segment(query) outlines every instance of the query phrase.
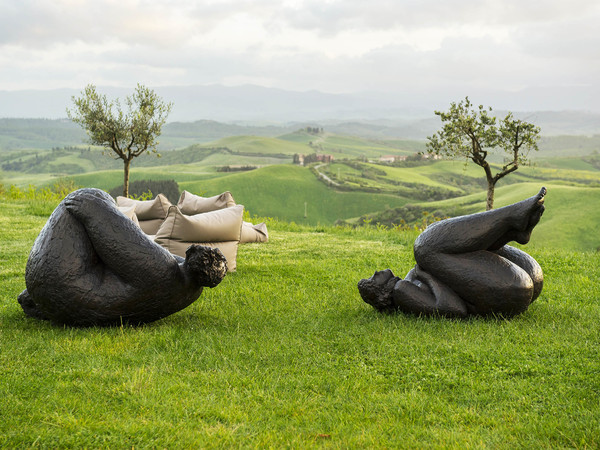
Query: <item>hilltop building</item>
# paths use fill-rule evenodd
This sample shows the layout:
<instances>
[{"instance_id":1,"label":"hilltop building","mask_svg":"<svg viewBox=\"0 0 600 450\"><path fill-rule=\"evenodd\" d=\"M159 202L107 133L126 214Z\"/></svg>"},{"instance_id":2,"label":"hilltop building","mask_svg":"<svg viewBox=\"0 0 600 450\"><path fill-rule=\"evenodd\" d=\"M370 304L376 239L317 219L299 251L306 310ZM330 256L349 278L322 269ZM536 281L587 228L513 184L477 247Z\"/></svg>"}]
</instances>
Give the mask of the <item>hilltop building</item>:
<instances>
[{"instance_id":1,"label":"hilltop building","mask_svg":"<svg viewBox=\"0 0 600 450\"><path fill-rule=\"evenodd\" d=\"M304 166L314 162L318 162L327 163L327 164L332 163L334 159L333 155L325 154L317 154L315 153L307 155L301 154L294 154L293 163Z\"/></svg>"},{"instance_id":2,"label":"hilltop building","mask_svg":"<svg viewBox=\"0 0 600 450\"><path fill-rule=\"evenodd\" d=\"M385 163L392 163L398 161L403 161L407 159L407 155L386 155L380 157L379 161Z\"/></svg>"},{"instance_id":3,"label":"hilltop building","mask_svg":"<svg viewBox=\"0 0 600 450\"><path fill-rule=\"evenodd\" d=\"M441 155L425 153L416 153L413 155L385 155L380 157L379 160L380 163L388 163L390 164L401 161L416 161L429 159L433 160L437 160L442 159Z\"/></svg>"}]
</instances>

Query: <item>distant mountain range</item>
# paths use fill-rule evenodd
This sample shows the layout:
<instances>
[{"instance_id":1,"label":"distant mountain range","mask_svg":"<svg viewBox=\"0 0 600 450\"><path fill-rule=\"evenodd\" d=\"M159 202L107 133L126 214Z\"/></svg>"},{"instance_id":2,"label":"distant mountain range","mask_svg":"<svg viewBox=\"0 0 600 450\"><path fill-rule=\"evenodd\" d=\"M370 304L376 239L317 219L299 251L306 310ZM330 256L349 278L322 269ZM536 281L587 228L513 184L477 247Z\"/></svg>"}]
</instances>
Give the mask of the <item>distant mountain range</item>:
<instances>
[{"instance_id":1,"label":"distant mountain range","mask_svg":"<svg viewBox=\"0 0 600 450\"><path fill-rule=\"evenodd\" d=\"M208 120L201 120L189 122L169 122L163 126L159 147L160 151L186 147L193 144L213 142L223 138L234 136L249 136L280 137L310 126L317 126L332 134L377 140L423 141L440 127L438 117L423 119L370 120L341 121L328 120L269 124L229 123ZM67 119L34 119L0 118L0 150L11 150L29 148L47 148L77 146L87 142L85 132L76 124ZM600 114L576 112L539 112L517 114L541 127L544 147L578 149L586 154L592 151L600 135Z\"/></svg>"},{"instance_id":2,"label":"distant mountain range","mask_svg":"<svg viewBox=\"0 0 600 450\"><path fill-rule=\"evenodd\" d=\"M447 92L420 92L409 90L393 94L367 93L332 94L315 91L300 92L249 85L229 87L220 85L203 86L166 86L153 88L164 100L173 102L174 106L169 118L170 122L192 122L200 120L207 120L246 125L278 125L302 122L336 123L357 122L400 129L403 137L423 137L432 129L428 122L438 124L433 110L447 108L451 101L460 101L465 96ZM552 129L562 129L566 119L566 129L572 129L571 121L578 133L596 133L600 123L600 94L596 88L541 88L512 93L500 92L475 92L468 93L474 103L493 107L495 111L506 110L517 111L571 111L565 114L545 113L522 114L549 121ZM81 91L77 89L0 91L0 118L35 118L58 119L66 117L66 109L72 106L71 96L79 96ZM123 98L132 93L133 89L98 86L98 90L111 98Z\"/></svg>"}]
</instances>

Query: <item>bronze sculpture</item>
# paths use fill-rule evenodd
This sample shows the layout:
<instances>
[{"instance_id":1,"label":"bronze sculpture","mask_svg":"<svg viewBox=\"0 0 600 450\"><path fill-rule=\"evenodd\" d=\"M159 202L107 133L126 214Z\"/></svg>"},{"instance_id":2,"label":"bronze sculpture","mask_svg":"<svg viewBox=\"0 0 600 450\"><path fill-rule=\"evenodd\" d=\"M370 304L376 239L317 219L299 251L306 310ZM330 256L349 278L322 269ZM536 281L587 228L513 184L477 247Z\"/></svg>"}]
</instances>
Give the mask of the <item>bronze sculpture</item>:
<instances>
[{"instance_id":1,"label":"bronze sculpture","mask_svg":"<svg viewBox=\"0 0 600 450\"><path fill-rule=\"evenodd\" d=\"M537 225L544 211L544 200L547 190L543 187L536 196L505 207L480 213L443 220L430 225L416 239L414 245L415 266L403 280L395 276L390 269L376 272L371 278L361 280L358 284L358 289L364 301L381 311L400 311L405 313L457 317L498 315L508 317L524 312L539 295L543 286L543 272L537 261L525 252L506 244L512 240L524 245L529 242L533 228Z\"/></svg>"},{"instance_id":2,"label":"bronze sculpture","mask_svg":"<svg viewBox=\"0 0 600 450\"><path fill-rule=\"evenodd\" d=\"M172 254L149 239L134 222L121 213L110 195L98 189L81 189L68 195L57 207L35 241L27 263L25 277L27 288L19 295L18 300L27 315L61 324L80 326L134 324L154 321L185 308L199 297L204 287L215 287L227 273L226 260L219 250L197 245L188 247L185 259Z\"/></svg>"}]
</instances>

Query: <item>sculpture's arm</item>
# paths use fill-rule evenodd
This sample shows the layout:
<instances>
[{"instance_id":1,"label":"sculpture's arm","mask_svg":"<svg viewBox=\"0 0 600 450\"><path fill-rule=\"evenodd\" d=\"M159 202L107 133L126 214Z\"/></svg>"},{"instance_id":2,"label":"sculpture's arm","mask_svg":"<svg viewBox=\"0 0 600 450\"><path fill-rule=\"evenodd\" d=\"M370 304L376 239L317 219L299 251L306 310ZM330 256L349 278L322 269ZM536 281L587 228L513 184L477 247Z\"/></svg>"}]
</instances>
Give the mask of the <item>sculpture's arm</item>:
<instances>
[{"instance_id":1,"label":"sculpture's arm","mask_svg":"<svg viewBox=\"0 0 600 450\"><path fill-rule=\"evenodd\" d=\"M104 265L117 275L133 283L149 283L157 277L161 277L167 272L179 272L179 265L177 260L168 252L153 242L129 219L117 209L113 199L105 192L95 189L82 189L67 196L64 201L65 207L76 219L82 223L94 248Z\"/></svg>"},{"instance_id":2,"label":"sculpture's arm","mask_svg":"<svg viewBox=\"0 0 600 450\"><path fill-rule=\"evenodd\" d=\"M411 270L404 279L397 281L392 294L392 300L394 307L405 313L429 315L439 315L449 317L466 317L468 313L466 303L449 288L421 269L417 266Z\"/></svg>"},{"instance_id":3,"label":"sculpture's arm","mask_svg":"<svg viewBox=\"0 0 600 450\"><path fill-rule=\"evenodd\" d=\"M431 291L435 299L434 310L442 315L448 315L452 316L465 317L468 312L467 304L450 288L416 265L414 269L416 278L424 283Z\"/></svg>"}]
</instances>

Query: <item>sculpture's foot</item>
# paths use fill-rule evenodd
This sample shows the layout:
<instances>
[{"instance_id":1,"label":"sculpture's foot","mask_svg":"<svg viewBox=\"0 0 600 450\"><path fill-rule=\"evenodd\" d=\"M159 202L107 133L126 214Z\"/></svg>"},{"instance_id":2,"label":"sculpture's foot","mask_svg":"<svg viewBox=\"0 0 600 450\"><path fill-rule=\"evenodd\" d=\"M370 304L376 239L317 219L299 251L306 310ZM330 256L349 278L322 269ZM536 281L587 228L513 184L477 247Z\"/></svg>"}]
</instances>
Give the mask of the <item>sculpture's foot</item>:
<instances>
[{"instance_id":1,"label":"sculpture's foot","mask_svg":"<svg viewBox=\"0 0 600 450\"><path fill-rule=\"evenodd\" d=\"M202 286L211 288L217 286L227 274L227 262L225 257L219 249L198 245L191 245L186 251L186 257L185 264L195 282Z\"/></svg>"},{"instance_id":2,"label":"sculpture's foot","mask_svg":"<svg viewBox=\"0 0 600 450\"><path fill-rule=\"evenodd\" d=\"M363 279L358 282L358 288L361 296L365 302L371 305L376 309L380 311L390 312L396 309L393 302L393 291L394 287L400 278L395 276L389 268L385 270L375 272L373 276L367 279Z\"/></svg>"},{"instance_id":3,"label":"sculpture's foot","mask_svg":"<svg viewBox=\"0 0 600 450\"><path fill-rule=\"evenodd\" d=\"M522 211L517 218L518 224L516 235L514 240L521 244L527 244L530 240L533 229L539 222L545 209L544 205L544 201L547 191L545 187L542 187L538 194L517 204L522 208Z\"/></svg>"},{"instance_id":4,"label":"sculpture's foot","mask_svg":"<svg viewBox=\"0 0 600 450\"><path fill-rule=\"evenodd\" d=\"M47 318L38 308L31 297L26 288L18 297L18 301L26 315L38 319L43 320L47 320Z\"/></svg>"},{"instance_id":5,"label":"sculpture's foot","mask_svg":"<svg viewBox=\"0 0 600 450\"><path fill-rule=\"evenodd\" d=\"M520 202L498 209L498 213L505 216L507 228L506 232L487 249L494 252L499 249L509 242L515 241L521 244L527 244L530 240L533 229L539 222L545 209L544 204L544 199L547 191L545 187L542 187L538 194Z\"/></svg>"}]
</instances>

